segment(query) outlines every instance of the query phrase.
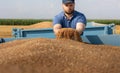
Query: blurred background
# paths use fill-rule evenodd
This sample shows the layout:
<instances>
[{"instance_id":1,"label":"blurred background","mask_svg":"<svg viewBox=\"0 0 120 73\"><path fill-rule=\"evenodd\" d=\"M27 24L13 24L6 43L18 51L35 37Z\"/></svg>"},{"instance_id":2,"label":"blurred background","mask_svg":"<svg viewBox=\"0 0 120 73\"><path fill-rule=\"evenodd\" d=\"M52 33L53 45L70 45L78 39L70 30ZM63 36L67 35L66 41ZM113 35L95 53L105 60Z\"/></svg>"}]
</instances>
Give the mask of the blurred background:
<instances>
[{"instance_id":1,"label":"blurred background","mask_svg":"<svg viewBox=\"0 0 120 73\"><path fill-rule=\"evenodd\" d=\"M61 12L62 10L61 3L62 5L62 0L0 0L0 18L6 18L19 19L17 18L22 19L51 19L57 14ZM89 19L120 19L120 0L76 0L76 8L75 8L76 10L81 12L85 14L88 20Z\"/></svg>"}]
</instances>

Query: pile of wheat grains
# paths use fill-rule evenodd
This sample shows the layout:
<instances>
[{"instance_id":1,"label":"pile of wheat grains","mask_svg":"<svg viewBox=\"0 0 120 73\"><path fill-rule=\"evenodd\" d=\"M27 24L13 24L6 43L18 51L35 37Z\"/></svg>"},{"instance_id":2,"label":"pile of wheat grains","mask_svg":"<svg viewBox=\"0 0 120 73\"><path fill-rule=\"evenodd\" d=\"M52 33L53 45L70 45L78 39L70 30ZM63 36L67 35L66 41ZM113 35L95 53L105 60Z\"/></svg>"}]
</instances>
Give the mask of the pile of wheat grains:
<instances>
[{"instance_id":1,"label":"pile of wheat grains","mask_svg":"<svg viewBox=\"0 0 120 73\"><path fill-rule=\"evenodd\" d=\"M30 25L26 26L14 26L16 25L12 26L13 25L9 26L3 25L4 26L0 25L0 38L8 38L12 37L12 30L13 28L26 29L34 29L47 28L52 28L52 22L47 21L49 22L45 21L47 22L42 22Z\"/></svg>"},{"instance_id":2,"label":"pile of wheat grains","mask_svg":"<svg viewBox=\"0 0 120 73\"><path fill-rule=\"evenodd\" d=\"M97 45L87 44L77 41L66 39L62 39L62 41L59 37L56 39L49 39L41 38L25 39L17 40L1 44L0 45L0 73L119 73L120 71L120 47L111 46L105 45ZM66 34L62 35L63 36L65 35L67 36L71 34L66 35L68 33L65 33L69 30L62 31L58 33L64 34L61 32L63 32ZM72 34L76 32L71 33ZM73 38L75 38L74 36Z\"/></svg>"},{"instance_id":3,"label":"pile of wheat grains","mask_svg":"<svg viewBox=\"0 0 120 73\"><path fill-rule=\"evenodd\" d=\"M116 25L115 28L114 32L116 33L114 34L120 34L120 25Z\"/></svg>"}]
</instances>

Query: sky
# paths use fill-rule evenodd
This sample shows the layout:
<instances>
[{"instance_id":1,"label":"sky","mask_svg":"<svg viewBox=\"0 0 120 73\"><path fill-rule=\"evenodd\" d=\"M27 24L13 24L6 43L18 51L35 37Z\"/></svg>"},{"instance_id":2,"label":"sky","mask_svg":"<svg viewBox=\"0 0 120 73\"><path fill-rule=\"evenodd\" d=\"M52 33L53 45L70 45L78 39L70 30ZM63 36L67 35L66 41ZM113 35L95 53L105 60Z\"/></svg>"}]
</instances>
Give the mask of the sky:
<instances>
[{"instance_id":1,"label":"sky","mask_svg":"<svg viewBox=\"0 0 120 73\"><path fill-rule=\"evenodd\" d=\"M0 18L9 18L16 19L14 18L19 19L53 19L53 17L62 11L63 11L62 8L62 0L0 0ZM75 3L76 3L75 7L75 11L76 10L83 13L86 17L88 19L120 19L120 0L76 0Z\"/></svg>"}]
</instances>

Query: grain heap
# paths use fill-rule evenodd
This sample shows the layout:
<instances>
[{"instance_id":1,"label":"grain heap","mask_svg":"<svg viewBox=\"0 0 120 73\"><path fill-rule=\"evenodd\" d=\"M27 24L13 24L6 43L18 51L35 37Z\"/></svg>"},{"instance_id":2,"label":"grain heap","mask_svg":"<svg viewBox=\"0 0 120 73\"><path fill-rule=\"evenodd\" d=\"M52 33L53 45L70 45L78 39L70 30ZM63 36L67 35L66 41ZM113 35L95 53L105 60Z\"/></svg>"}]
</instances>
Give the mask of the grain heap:
<instances>
[{"instance_id":1,"label":"grain heap","mask_svg":"<svg viewBox=\"0 0 120 73\"><path fill-rule=\"evenodd\" d=\"M14 41L1 44L0 45L1 49L0 47L0 72L3 73L119 73L120 71L120 47L109 46L101 45L94 45L86 44L84 43L71 40L67 40L63 41L55 39L46 39L36 38L34 39L30 39L16 40ZM10 46L13 45L15 46Z\"/></svg>"},{"instance_id":2,"label":"grain heap","mask_svg":"<svg viewBox=\"0 0 120 73\"><path fill-rule=\"evenodd\" d=\"M115 28L115 34L120 34L120 25L116 25Z\"/></svg>"},{"instance_id":3,"label":"grain heap","mask_svg":"<svg viewBox=\"0 0 120 73\"><path fill-rule=\"evenodd\" d=\"M78 31L74 29L70 28L63 28L59 30L56 36L57 39L69 39L82 42L82 38L81 40L80 35Z\"/></svg>"},{"instance_id":4,"label":"grain heap","mask_svg":"<svg viewBox=\"0 0 120 73\"><path fill-rule=\"evenodd\" d=\"M0 38L5 38L6 37L7 38L12 37L12 28L18 28L29 29L33 29L46 28L52 28L52 22L41 22L39 23L26 26L4 26L6 25L2 26L0 24Z\"/></svg>"}]
</instances>

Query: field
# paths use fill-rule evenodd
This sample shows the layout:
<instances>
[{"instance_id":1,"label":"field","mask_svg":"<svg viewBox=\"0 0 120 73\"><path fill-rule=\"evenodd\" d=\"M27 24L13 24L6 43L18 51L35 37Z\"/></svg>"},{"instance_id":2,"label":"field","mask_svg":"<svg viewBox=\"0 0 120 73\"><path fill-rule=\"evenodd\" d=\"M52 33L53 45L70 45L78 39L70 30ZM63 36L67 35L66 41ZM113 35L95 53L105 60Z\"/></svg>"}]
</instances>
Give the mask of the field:
<instances>
[{"instance_id":1,"label":"field","mask_svg":"<svg viewBox=\"0 0 120 73\"><path fill-rule=\"evenodd\" d=\"M0 19L0 25L29 25L42 22L47 21L52 21L50 20L49 20L45 19L47 20L41 19Z\"/></svg>"},{"instance_id":2,"label":"field","mask_svg":"<svg viewBox=\"0 0 120 73\"><path fill-rule=\"evenodd\" d=\"M93 21L99 23L105 24L109 24L114 23L116 25L120 25L120 20L108 19L110 20L104 19L89 19L88 22Z\"/></svg>"},{"instance_id":3,"label":"field","mask_svg":"<svg viewBox=\"0 0 120 73\"><path fill-rule=\"evenodd\" d=\"M51 22L53 20L49 19L0 19L0 25L29 25L38 23L46 21L50 21ZM98 23L109 24L113 23L117 25L120 25L120 20L116 20L110 19L112 20L108 19L110 20L104 19L88 19L87 22L89 22L93 21Z\"/></svg>"}]
</instances>

